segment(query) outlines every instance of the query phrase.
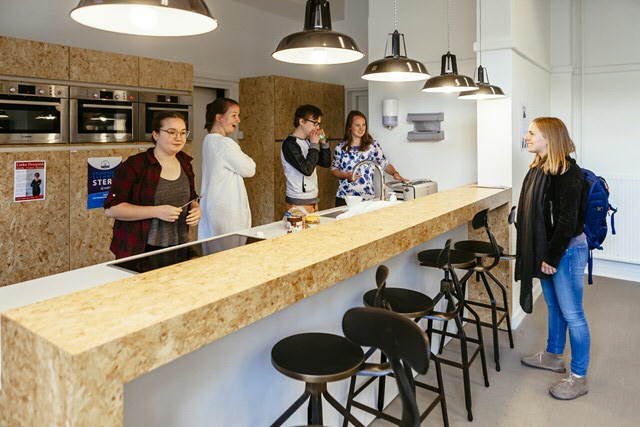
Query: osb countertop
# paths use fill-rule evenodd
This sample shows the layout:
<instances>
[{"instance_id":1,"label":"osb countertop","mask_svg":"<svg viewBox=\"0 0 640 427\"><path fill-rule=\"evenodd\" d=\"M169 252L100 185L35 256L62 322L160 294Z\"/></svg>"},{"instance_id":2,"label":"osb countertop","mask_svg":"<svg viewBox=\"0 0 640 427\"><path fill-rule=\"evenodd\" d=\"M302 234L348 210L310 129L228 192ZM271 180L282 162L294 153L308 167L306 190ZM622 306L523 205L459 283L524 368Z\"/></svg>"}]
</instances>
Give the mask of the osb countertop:
<instances>
[{"instance_id":1,"label":"osb countertop","mask_svg":"<svg viewBox=\"0 0 640 427\"><path fill-rule=\"evenodd\" d=\"M3 313L3 322L13 323L48 342L70 357L93 354L97 362L109 365L101 367L125 382L254 322L309 296L469 221L478 210L485 208L493 209L511 201L511 189L464 186L319 227L230 250L17 309Z\"/></svg>"}]
</instances>

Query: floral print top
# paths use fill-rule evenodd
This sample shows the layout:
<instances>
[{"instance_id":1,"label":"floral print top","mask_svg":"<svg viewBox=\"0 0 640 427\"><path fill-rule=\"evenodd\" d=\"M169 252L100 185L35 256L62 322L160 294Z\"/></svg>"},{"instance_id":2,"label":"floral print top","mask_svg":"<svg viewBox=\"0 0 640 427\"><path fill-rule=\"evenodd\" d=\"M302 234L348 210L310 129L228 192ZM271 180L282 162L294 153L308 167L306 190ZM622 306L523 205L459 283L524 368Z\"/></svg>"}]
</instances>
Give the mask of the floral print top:
<instances>
[{"instance_id":1,"label":"floral print top","mask_svg":"<svg viewBox=\"0 0 640 427\"><path fill-rule=\"evenodd\" d=\"M356 164L364 160L370 160L381 166L384 171L389 163L385 156L379 143L375 140L366 151L358 151L359 147L350 147L348 152L342 149L347 143L343 141L335 147L331 169L337 169L337 170L351 173ZM361 166L357 172L361 176L357 181L351 182L347 179L340 179L337 195L338 198L344 198L348 195L358 196L362 196L364 200L374 198L375 194L374 187L374 178L375 166L368 164Z\"/></svg>"}]
</instances>

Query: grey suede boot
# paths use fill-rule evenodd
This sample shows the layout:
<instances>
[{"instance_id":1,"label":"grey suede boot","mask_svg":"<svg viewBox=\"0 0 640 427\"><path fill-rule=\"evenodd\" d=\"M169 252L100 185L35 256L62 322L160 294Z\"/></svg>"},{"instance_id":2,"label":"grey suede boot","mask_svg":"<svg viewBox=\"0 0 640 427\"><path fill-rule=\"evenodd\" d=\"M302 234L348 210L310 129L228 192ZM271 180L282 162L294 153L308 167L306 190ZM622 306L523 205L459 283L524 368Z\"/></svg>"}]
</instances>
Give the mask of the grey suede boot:
<instances>
[{"instance_id":1,"label":"grey suede boot","mask_svg":"<svg viewBox=\"0 0 640 427\"><path fill-rule=\"evenodd\" d=\"M564 364L564 359L561 354L557 354L549 353L545 351L542 351L534 355L521 358L521 364L531 367L540 369L544 369L562 373L566 372Z\"/></svg>"},{"instance_id":2,"label":"grey suede boot","mask_svg":"<svg viewBox=\"0 0 640 427\"><path fill-rule=\"evenodd\" d=\"M564 379L559 383L550 388L549 391L554 398L562 400L570 400L581 396L587 394L588 390L587 377L585 376L579 378L570 373L569 377Z\"/></svg>"}]
</instances>

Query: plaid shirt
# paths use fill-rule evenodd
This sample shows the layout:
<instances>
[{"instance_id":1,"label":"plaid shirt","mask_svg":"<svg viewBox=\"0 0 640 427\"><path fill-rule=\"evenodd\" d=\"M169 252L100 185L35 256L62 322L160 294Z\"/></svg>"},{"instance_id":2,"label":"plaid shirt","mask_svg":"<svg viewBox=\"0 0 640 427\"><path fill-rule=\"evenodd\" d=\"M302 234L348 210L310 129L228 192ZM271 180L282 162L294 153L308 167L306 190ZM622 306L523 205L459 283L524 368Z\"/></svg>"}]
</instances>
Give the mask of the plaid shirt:
<instances>
[{"instance_id":1,"label":"plaid shirt","mask_svg":"<svg viewBox=\"0 0 640 427\"><path fill-rule=\"evenodd\" d=\"M159 182L162 168L159 162L153 154L154 147L150 147L146 152L131 156L124 162L116 168L109 193L104 203L105 209L115 206L121 203L128 203L140 206L153 206L156 189ZM124 221L116 220L113 227L113 236L110 249L118 259L144 252L152 219L132 221ZM189 180L190 190L190 200L197 198L194 181L195 176L191 164L192 157L180 151L176 156Z\"/></svg>"}]
</instances>

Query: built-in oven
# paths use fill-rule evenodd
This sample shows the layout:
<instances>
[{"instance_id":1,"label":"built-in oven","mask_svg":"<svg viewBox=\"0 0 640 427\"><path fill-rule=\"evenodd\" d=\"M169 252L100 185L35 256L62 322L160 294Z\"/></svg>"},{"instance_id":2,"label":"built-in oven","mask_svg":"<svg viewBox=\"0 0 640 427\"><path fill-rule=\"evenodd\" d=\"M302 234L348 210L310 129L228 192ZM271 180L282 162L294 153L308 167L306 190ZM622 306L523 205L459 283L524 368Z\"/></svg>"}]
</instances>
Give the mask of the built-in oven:
<instances>
[{"instance_id":1,"label":"built-in oven","mask_svg":"<svg viewBox=\"0 0 640 427\"><path fill-rule=\"evenodd\" d=\"M0 81L0 144L69 143L69 87L65 86L37 83L24 83L12 81Z\"/></svg>"},{"instance_id":2,"label":"built-in oven","mask_svg":"<svg viewBox=\"0 0 640 427\"><path fill-rule=\"evenodd\" d=\"M188 140L192 140L193 131L192 127L193 101L193 96L183 95L168 94L145 92L140 92L139 96L140 106L140 130L139 134L144 141L151 141L151 136L154 117L161 112L170 111L179 113L185 117L187 128L190 132Z\"/></svg>"},{"instance_id":3,"label":"built-in oven","mask_svg":"<svg viewBox=\"0 0 640 427\"><path fill-rule=\"evenodd\" d=\"M129 142L138 141L138 93L130 90L81 87L70 87L70 137L72 143L101 142Z\"/></svg>"}]
</instances>

